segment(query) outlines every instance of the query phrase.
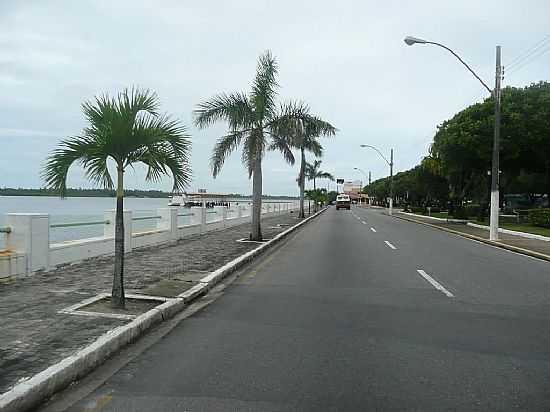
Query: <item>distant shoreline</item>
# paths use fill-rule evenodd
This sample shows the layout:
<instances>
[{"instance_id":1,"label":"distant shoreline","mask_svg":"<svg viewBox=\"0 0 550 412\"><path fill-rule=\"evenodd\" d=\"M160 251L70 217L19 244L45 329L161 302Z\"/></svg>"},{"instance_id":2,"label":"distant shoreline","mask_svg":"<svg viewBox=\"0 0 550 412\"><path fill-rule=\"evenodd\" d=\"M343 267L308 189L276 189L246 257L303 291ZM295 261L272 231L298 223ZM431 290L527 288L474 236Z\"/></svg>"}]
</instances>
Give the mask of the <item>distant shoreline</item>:
<instances>
[{"instance_id":1,"label":"distant shoreline","mask_svg":"<svg viewBox=\"0 0 550 412\"><path fill-rule=\"evenodd\" d=\"M11 197L21 196L54 197L59 197L59 193L49 189L36 189L14 188L0 188L0 196ZM95 189L82 189L68 188L64 197L102 197L115 198L115 190ZM160 198L167 199L171 197L172 193L154 190L145 190L129 189L125 191L125 198ZM278 199L289 199L296 200L297 196L281 196L263 195L262 198L267 199L273 198ZM247 196L239 194L227 194L234 198L250 198L253 196Z\"/></svg>"}]
</instances>

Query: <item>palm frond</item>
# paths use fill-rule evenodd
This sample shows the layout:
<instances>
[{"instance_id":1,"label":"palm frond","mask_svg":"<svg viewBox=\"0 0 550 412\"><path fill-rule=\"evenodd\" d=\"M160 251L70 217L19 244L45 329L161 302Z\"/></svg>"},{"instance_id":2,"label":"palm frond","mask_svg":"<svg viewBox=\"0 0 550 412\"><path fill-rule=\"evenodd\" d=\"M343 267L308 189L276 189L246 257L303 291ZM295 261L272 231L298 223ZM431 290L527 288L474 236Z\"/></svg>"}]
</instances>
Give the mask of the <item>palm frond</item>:
<instances>
[{"instance_id":1,"label":"palm frond","mask_svg":"<svg viewBox=\"0 0 550 412\"><path fill-rule=\"evenodd\" d=\"M241 128L249 128L253 121L253 111L247 96L243 93L236 93L228 94L222 93L205 102L198 104L194 111L195 119L195 125L200 128L204 128L210 126L218 121L227 121L231 131L235 131Z\"/></svg>"},{"instance_id":2,"label":"palm frond","mask_svg":"<svg viewBox=\"0 0 550 412\"><path fill-rule=\"evenodd\" d=\"M276 60L268 49L264 54L260 56L257 67L255 79L254 79L250 98L257 120L264 120L271 117L274 113L276 108L275 104L275 100L277 93L278 84L275 79L278 72Z\"/></svg>"},{"instance_id":3,"label":"palm frond","mask_svg":"<svg viewBox=\"0 0 550 412\"><path fill-rule=\"evenodd\" d=\"M66 190L66 182L69 169L75 163L79 163L88 168L86 172L89 177L96 182L101 183L105 188L112 189L113 183L108 171L106 163L107 156L102 153L101 147L97 141L85 136L77 136L63 140L58 148L48 157L42 172L42 176L46 183L46 186L58 192L61 197L64 197Z\"/></svg>"},{"instance_id":4,"label":"palm frond","mask_svg":"<svg viewBox=\"0 0 550 412\"><path fill-rule=\"evenodd\" d=\"M277 136L272 136L272 140L269 146L269 150L276 150L280 151L285 159L289 164L294 165L295 161L294 156L292 152L292 147L290 143L288 138Z\"/></svg>"},{"instance_id":5,"label":"palm frond","mask_svg":"<svg viewBox=\"0 0 550 412\"><path fill-rule=\"evenodd\" d=\"M190 137L187 133L186 128L177 121L166 115L160 116L151 116L138 118L132 132L133 141L134 145L131 152L127 156L125 166L140 161L148 166L146 178L149 181L159 181L163 175L167 175L169 170L174 180L173 191L184 190L190 182L191 172L189 165L189 155L191 147Z\"/></svg>"},{"instance_id":6,"label":"palm frond","mask_svg":"<svg viewBox=\"0 0 550 412\"><path fill-rule=\"evenodd\" d=\"M334 176L331 173L327 172L319 172L316 177L322 179L327 179L333 181L335 180Z\"/></svg>"},{"instance_id":7,"label":"palm frond","mask_svg":"<svg viewBox=\"0 0 550 412\"><path fill-rule=\"evenodd\" d=\"M308 138L310 139L305 139L303 144L304 150L305 150L312 153L315 157L322 157L323 153L323 147L319 141L317 139L313 138Z\"/></svg>"},{"instance_id":8,"label":"palm frond","mask_svg":"<svg viewBox=\"0 0 550 412\"><path fill-rule=\"evenodd\" d=\"M221 137L218 139L213 151L210 161L213 174L214 177L217 177L220 172L225 160L229 154L235 150L240 143L242 139L246 136L245 132L236 131L229 134Z\"/></svg>"}]
</instances>

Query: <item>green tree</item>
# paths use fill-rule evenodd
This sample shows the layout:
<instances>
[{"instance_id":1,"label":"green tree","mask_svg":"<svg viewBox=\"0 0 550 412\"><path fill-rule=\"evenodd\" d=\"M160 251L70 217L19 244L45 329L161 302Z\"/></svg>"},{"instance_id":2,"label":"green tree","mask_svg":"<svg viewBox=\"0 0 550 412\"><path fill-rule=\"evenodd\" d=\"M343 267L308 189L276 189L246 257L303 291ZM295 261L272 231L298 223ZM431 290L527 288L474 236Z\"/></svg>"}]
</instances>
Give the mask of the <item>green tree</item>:
<instances>
[{"instance_id":1,"label":"green tree","mask_svg":"<svg viewBox=\"0 0 550 412\"><path fill-rule=\"evenodd\" d=\"M316 189L316 179L327 179L334 182L334 177L331 173L323 171L320 169L322 162L321 160L314 160L314 163L306 163L305 168L305 175L308 180L313 180L314 190Z\"/></svg>"},{"instance_id":2,"label":"green tree","mask_svg":"<svg viewBox=\"0 0 550 412\"><path fill-rule=\"evenodd\" d=\"M287 139L283 144L299 150L301 159L298 179L298 183L300 190L300 207L299 218L305 217L304 202L306 171L306 151L311 153L316 157L321 157L323 153L323 148L318 139L322 136L334 136L337 130L334 126L314 115L310 115L310 110L308 106L302 103L289 103L281 109L281 124L282 130L278 130L278 135ZM278 149L281 141L277 141L272 146L273 149ZM332 175L323 172L322 178L328 178L328 174L333 181Z\"/></svg>"},{"instance_id":3,"label":"green tree","mask_svg":"<svg viewBox=\"0 0 550 412\"><path fill-rule=\"evenodd\" d=\"M252 224L250 236L250 240L261 240L262 236L260 223L262 195L262 161L267 148L274 147L281 151L288 163L294 164L294 157L290 148L283 137L277 134L277 130L283 130L281 115L276 106L277 87L276 76L278 71L275 59L268 50L259 58L256 73L251 92L247 94L240 92L228 94L222 93L205 102L199 104L194 112L196 126L200 128L208 127L219 121L225 121L228 125L229 129L227 134L219 138L214 148L211 160L211 164L214 178L218 176L225 160L239 145L243 145L242 160L253 180L253 203Z\"/></svg>"},{"instance_id":4,"label":"green tree","mask_svg":"<svg viewBox=\"0 0 550 412\"><path fill-rule=\"evenodd\" d=\"M125 306L124 281L124 229L123 220L124 174L127 169L137 163L143 163L147 168L146 180L152 182L159 181L163 175L171 174L173 181L173 191L182 190L189 184L191 173L189 165L190 137L183 126L168 116L158 113L159 103L157 95L151 91L135 88L125 90L115 98L104 95L81 105L88 124L80 136L65 139L47 160L43 174L47 186L55 190L63 197L67 191L66 182L69 169L74 163L79 163L85 169L87 177L93 182L102 186L107 190L115 187L109 168L110 161L116 168L115 260L112 293L112 305L122 308Z\"/></svg>"},{"instance_id":5,"label":"green tree","mask_svg":"<svg viewBox=\"0 0 550 412\"><path fill-rule=\"evenodd\" d=\"M307 198L314 201L315 206L315 211L317 211L319 204L326 204L328 200L328 195L326 190L324 189L310 189L312 190L307 190L306 189L305 194Z\"/></svg>"}]
</instances>

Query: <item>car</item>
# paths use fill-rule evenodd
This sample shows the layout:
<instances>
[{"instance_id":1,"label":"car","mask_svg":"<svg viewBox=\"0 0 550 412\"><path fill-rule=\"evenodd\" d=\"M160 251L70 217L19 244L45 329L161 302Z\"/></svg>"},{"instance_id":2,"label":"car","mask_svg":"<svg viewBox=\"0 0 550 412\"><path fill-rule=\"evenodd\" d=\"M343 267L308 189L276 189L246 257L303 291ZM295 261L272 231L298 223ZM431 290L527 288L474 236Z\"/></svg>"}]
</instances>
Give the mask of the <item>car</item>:
<instances>
[{"instance_id":1,"label":"car","mask_svg":"<svg viewBox=\"0 0 550 412\"><path fill-rule=\"evenodd\" d=\"M349 196L344 194L341 194L337 196L336 201L336 210L343 209L345 209L350 210L351 206L351 200Z\"/></svg>"}]
</instances>

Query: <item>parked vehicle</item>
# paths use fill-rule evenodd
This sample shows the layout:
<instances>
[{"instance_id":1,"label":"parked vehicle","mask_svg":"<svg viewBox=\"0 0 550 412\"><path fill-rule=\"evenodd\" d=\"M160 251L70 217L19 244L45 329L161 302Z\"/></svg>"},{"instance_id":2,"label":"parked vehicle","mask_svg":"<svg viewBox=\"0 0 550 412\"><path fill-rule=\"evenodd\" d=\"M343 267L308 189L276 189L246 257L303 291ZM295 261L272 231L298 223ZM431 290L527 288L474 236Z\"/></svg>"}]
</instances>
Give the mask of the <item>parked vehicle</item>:
<instances>
[{"instance_id":1,"label":"parked vehicle","mask_svg":"<svg viewBox=\"0 0 550 412\"><path fill-rule=\"evenodd\" d=\"M351 206L351 200L349 196L350 195L341 194L337 196L336 201L336 210L343 209L345 209L350 210Z\"/></svg>"}]
</instances>

